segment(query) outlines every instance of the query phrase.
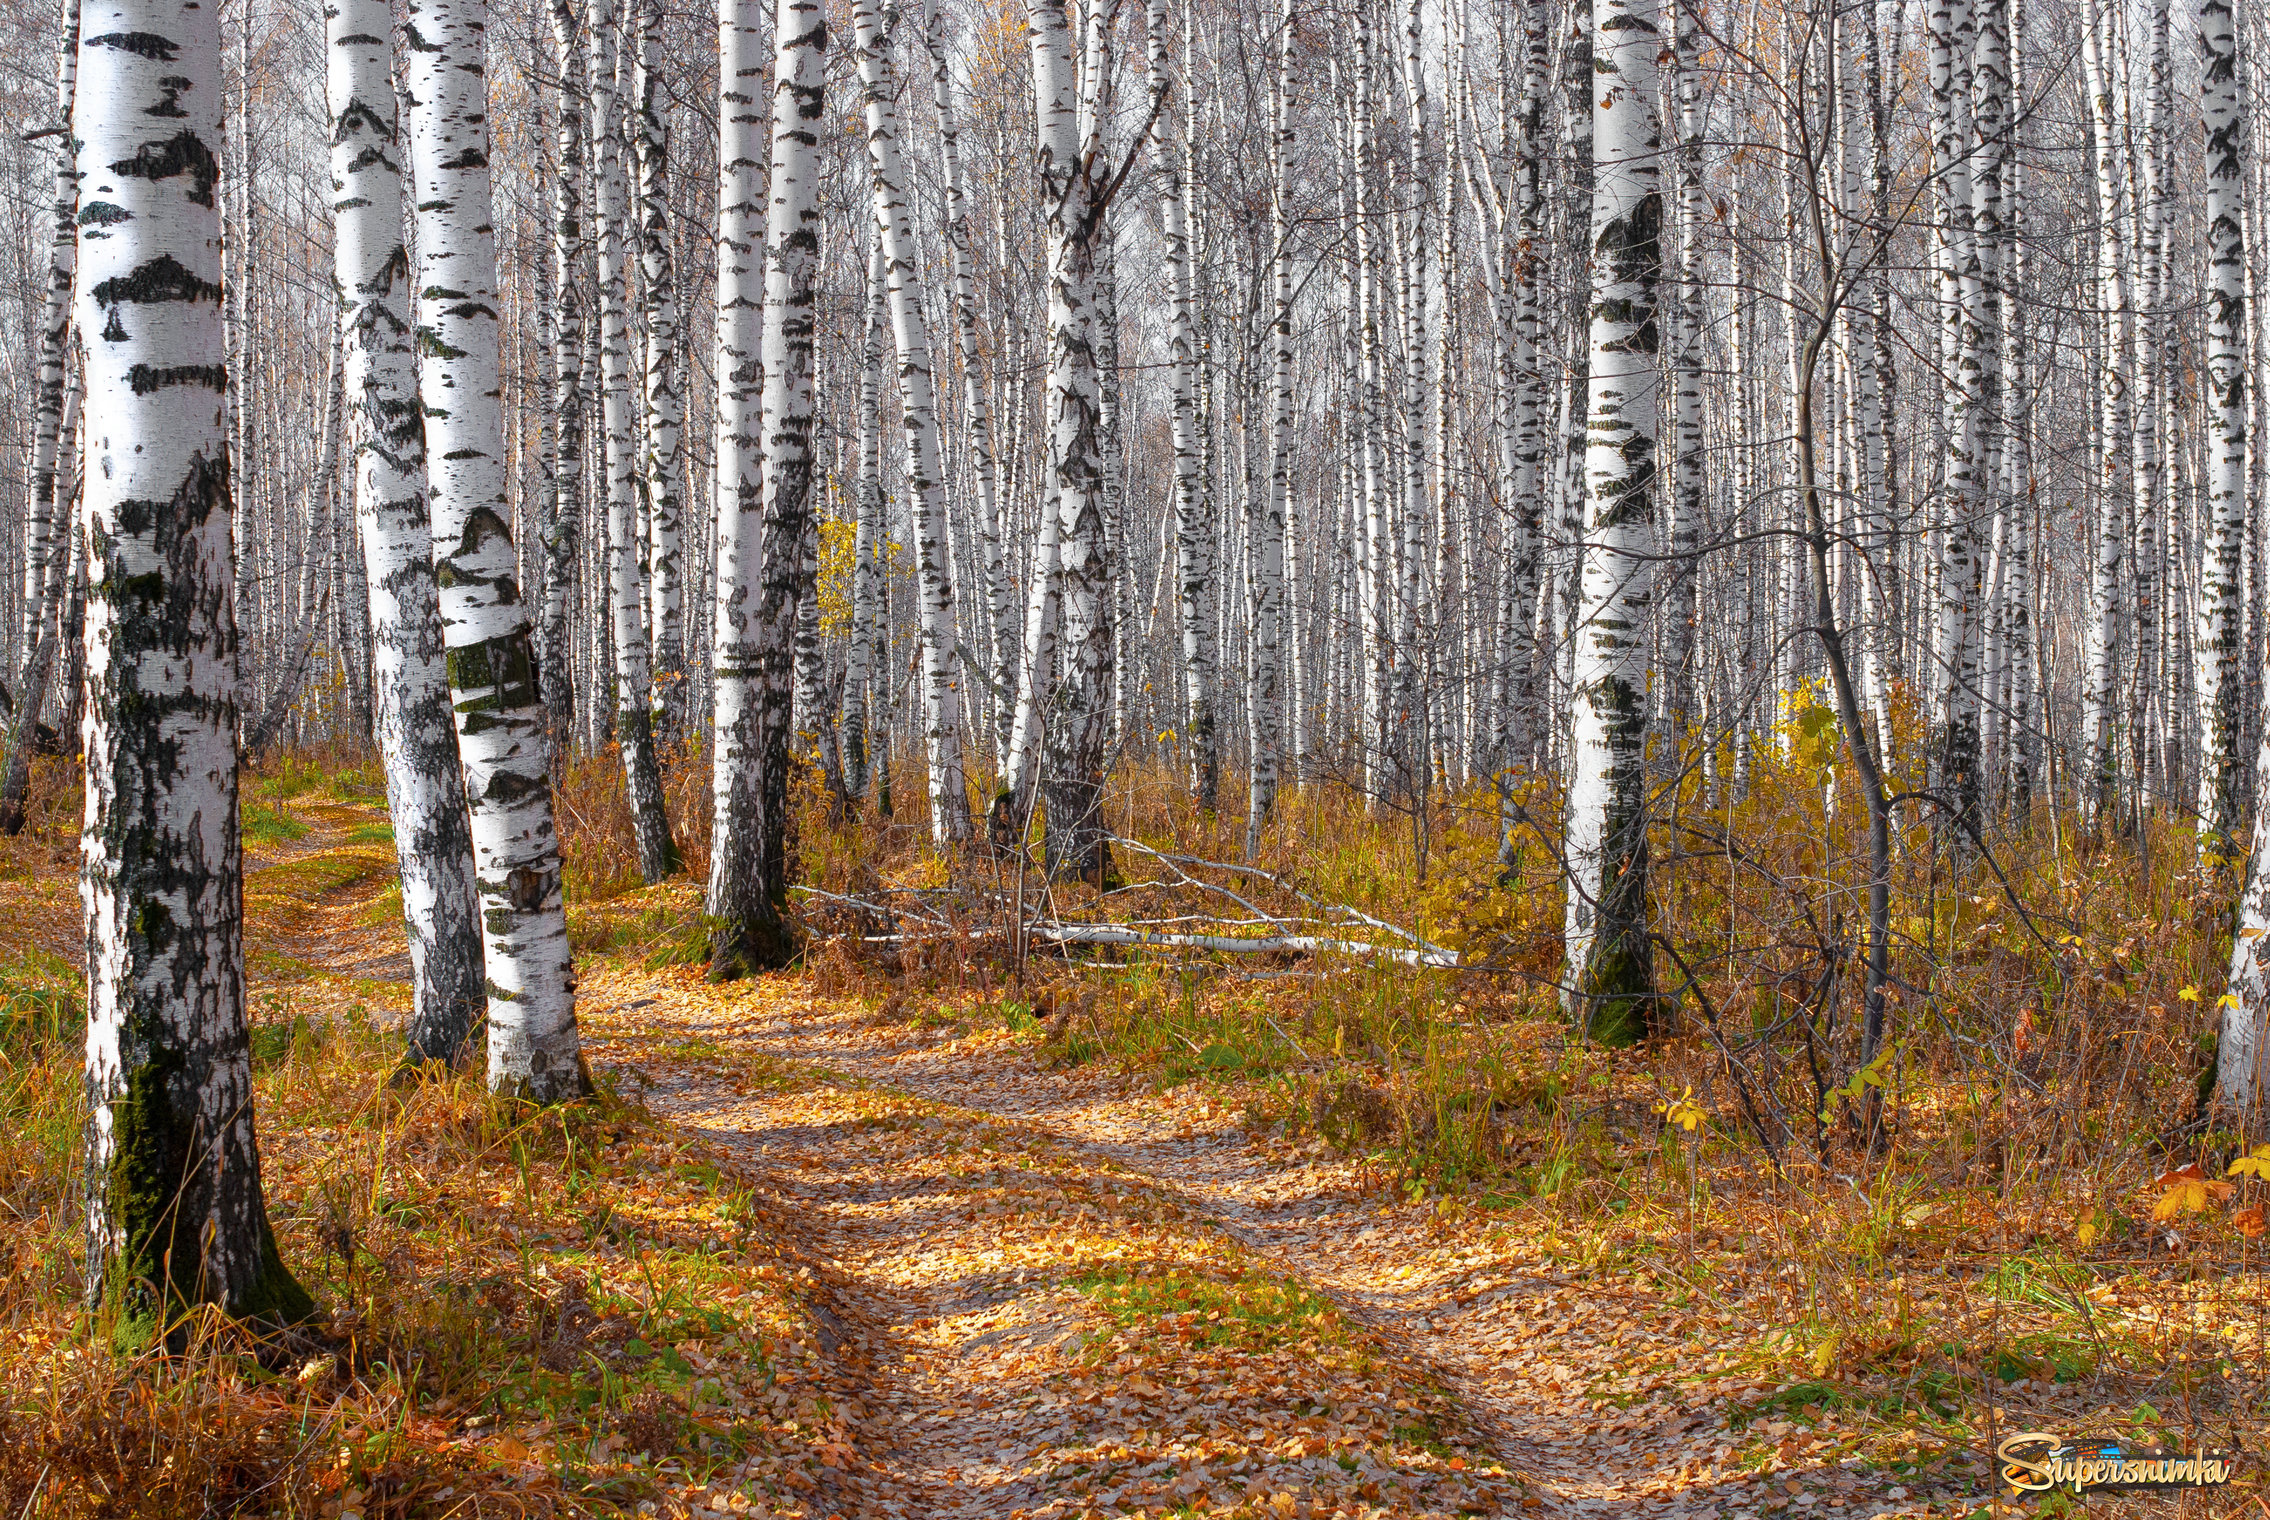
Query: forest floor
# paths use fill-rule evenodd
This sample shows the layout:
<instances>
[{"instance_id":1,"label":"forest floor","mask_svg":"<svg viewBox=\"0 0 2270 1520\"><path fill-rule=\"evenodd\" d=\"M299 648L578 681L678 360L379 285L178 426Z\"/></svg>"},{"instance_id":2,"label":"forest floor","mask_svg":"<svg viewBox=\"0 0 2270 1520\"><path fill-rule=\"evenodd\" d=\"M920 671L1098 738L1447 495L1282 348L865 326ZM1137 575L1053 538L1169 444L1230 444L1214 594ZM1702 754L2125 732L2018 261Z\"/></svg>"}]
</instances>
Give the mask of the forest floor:
<instances>
[{"instance_id":1,"label":"forest floor","mask_svg":"<svg viewBox=\"0 0 2270 1520\"><path fill-rule=\"evenodd\" d=\"M1407 1187L1370 1154L1273 1124L1253 1075L1160 1074L1067 1057L1066 1023L1000 993L869 996L809 970L716 988L676 960L697 905L683 882L576 911L583 1035L603 1099L582 1116L496 1115L471 1078L390 1094L384 1054L406 975L384 812L365 798L304 794L249 804L248 936L263 1147L282 1252L330 1311L321 1350L281 1372L235 1360L252 1421L209 1471L283 1463L289 1511L342 1519L553 1512L912 1517L1631 1515L1972 1515L1988 1504L1984 1450L2008 1430L2138 1428L2198 1389L2167 1370L2037 1361L2042 1375L1966 1384L1959 1375L1872 1376L1819 1338L1821 1299L1856 1286L1810 1282L1765 1220L1628 1219L1626 1208ZM1859 1292L1933 1321L1907 1340L1976 1336L2052 1349L2067 1296L1941 1258L1860 1273ZM121 1373L90 1394L57 1312L17 1308L1 1383L19 1436L58 1432L86 1397L164 1417ZM55 1078L48 1146L2 1177L20 1283L67 1301L68 1189L31 1174L69 1167L69 1083ZM24 928L18 994L71 958L76 908L67 873L30 870L0 884L0 915ZM80 1458L81 1504L23 1449L0 1461L0 1502L12 1514L143 1513L97 1490L140 1482L128 1452ZM2136 1513L2236 1513L2237 1493L2151 1501ZM1820 1174L1793 1184L1796 1197L1850 1185ZM290 1413L320 1435L275 1446ZM2123 1314L2118 1291L2093 1297L2107 1323ZM2235 1417L2188 1422L2227 1442Z\"/></svg>"}]
</instances>

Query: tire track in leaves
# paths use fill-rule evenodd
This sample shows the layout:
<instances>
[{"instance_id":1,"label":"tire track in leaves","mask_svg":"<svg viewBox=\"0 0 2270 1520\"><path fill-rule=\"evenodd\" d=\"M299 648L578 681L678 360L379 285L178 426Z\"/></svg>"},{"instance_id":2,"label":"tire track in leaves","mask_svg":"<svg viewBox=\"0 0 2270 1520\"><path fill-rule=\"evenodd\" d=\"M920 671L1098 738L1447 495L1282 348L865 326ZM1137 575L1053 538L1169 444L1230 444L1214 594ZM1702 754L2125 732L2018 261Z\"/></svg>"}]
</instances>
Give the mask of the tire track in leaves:
<instances>
[{"instance_id":1,"label":"tire track in leaves","mask_svg":"<svg viewBox=\"0 0 2270 1520\"><path fill-rule=\"evenodd\" d=\"M1426 1207L1383 1201L1344 1165L1268 1155L1202 1087L1163 1093L1088 1069L1043 1069L1024 1045L998 1034L932 1037L811 996L803 983L782 977L725 1011L689 1008L734 1046L784 1068L826 1069L878 1102L973 1134L972 1156L1017 1155L1006 1171L989 1159L978 1181L1080 1174L1091 1227L1146 1270L1188 1251L1290 1283L1325 1303L1348 1334L1394 1362L1401 1384L1445 1394L1438 1415L1469 1443L1452 1458L1468 1468L1501 1466L1518 1481L1493 1480L1476 1501L1532 1514L1875 1515L1965 1514L1976 1501L1911 1478L1905 1487L1836 1459L1834 1445L1788 1422L1741 1418L1763 1390L1729 1353L1763 1327L1671 1308L1641 1280L1590 1279L1519 1254L1448 1246ZM922 1263L870 1180L851 1180L832 1206L867 1213L837 1244L847 1273L880 1291L901 1387L930 1398L952 1348L1009 1343L1023 1315L1091 1337L1095 1308L1062 1296L1063 1261L1032 1279L1056 1284L1048 1308L1019 1276L982 1310L924 1299ZM948 1418L912 1450L939 1514L1004 1515L1036 1493L956 1452L966 1434ZM1094 1513L1126 1513L1157 1495L1099 1482L1089 1492L1114 1496ZM1428 1513L1426 1498L1399 1500L1386 1488L1387 1513ZM1226 1405L1207 1413L1222 1430L1240 1423ZM1202 1459L1177 1468L1176 1482L1214 1466ZM1050 1500L1034 1516L1082 1513ZM1299 1496L1302 1513L1336 1513ZM981 1488L951 1497L979 1471ZM1252 1483L1265 1515L1270 1489Z\"/></svg>"}]
</instances>

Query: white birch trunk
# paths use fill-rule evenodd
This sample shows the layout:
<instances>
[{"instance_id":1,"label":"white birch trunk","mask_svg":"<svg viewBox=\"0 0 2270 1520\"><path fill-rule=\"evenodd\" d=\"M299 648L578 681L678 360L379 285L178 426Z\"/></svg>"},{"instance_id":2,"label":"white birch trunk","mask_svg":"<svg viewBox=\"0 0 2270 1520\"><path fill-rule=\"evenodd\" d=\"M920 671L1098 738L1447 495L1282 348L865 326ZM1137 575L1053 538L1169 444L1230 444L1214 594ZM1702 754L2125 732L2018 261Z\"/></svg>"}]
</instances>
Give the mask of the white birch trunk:
<instances>
[{"instance_id":1,"label":"white birch trunk","mask_svg":"<svg viewBox=\"0 0 2270 1520\"><path fill-rule=\"evenodd\" d=\"M925 0L925 36L930 55L933 93L939 120L941 176L945 202L945 235L951 266L951 305L962 379L964 428L972 496L970 506L978 533L992 641L993 685L996 691L1013 691L1018 683L1016 608L1005 561L991 413L986 394L982 364L975 267L961 167L959 129L940 8L934 0ZM995 754L1005 756L1012 736L1014 706L993 696Z\"/></svg>"},{"instance_id":2,"label":"white birch trunk","mask_svg":"<svg viewBox=\"0 0 2270 1520\"><path fill-rule=\"evenodd\" d=\"M2230 0L2200 0L2198 19L2206 164L2205 189L2206 252L2209 281L2205 367L2207 467L2205 482L2206 527L2199 572L2195 668L2201 760L2198 815L2202 829L2224 837L2236 828L2241 811L2240 684L2244 632L2242 566L2247 520L2247 324L2242 155L2247 127L2238 91L2236 22Z\"/></svg>"},{"instance_id":3,"label":"white birch trunk","mask_svg":"<svg viewBox=\"0 0 2270 1520\"><path fill-rule=\"evenodd\" d=\"M856 474L855 519L850 602L851 625L845 656L843 745L849 792L856 798L865 795L869 766L868 690L876 675L875 636L879 623L877 557L882 528L880 391L885 325L886 277L879 239L871 226L855 426Z\"/></svg>"},{"instance_id":4,"label":"white birch trunk","mask_svg":"<svg viewBox=\"0 0 2270 1520\"><path fill-rule=\"evenodd\" d=\"M343 387L356 415L353 482L371 620L374 730L383 758L412 972L413 1011L406 1037L410 1061L454 1062L484 1006L483 952L464 786L454 731L424 475L424 439L411 337L408 254L403 244L403 196L387 7L382 0L333 0L327 11L336 280L345 332Z\"/></svg>"},{"instance_id":5,"label":"white birch trunk","mask_svg":"<svg viewBox=\"0 0 2270 1520\"><path fill-rule=\"evenodd\" d=\"M2108 331L2102 355L2097 423L2098 473L2096 550L2089 581L2089 623L2083 674L2081 765L2084 809L2097 823L2115 822L2121 799L2119 684L2126 618L2123 606L2128 549L2124 469L2130 433L2129 366L2134 347L2122 225L2125 212L2122 132L2115 110L2113 77L2106 57L2108 28L2098 0L2084 0L2082 35L2083 81L2089 100L2100 223L2097 272L2099 308Z\"/></svg>"},{"instance_id":6,"label":"white birch trunk","mask_svg":"<svg viewBox=\"0 0 2270 1520\"><path fill-rule=\"evenodd\" d=\"M489 1000L489 1079L492 1089L542 1103L577 1097L590 1089L579 1046L549 770L549 747L507 515L499 386L495 244L491 225L484 45L487 9L481 0L412 0L404 26L410 61L406 86L418 247L417 336L440 607L482 908Z\"/></svg>"},{"instance_id":7,"label":"white birch trunk","mask_svg":"<svg viewBox=\"0 0 2270 1520\"><path fill-rule=\"evenodd\" d=\"M1153 166L1166 272L1166 341L1169 369L1169 424L1173 455L1177 622L1180 634L1183 717L1182 750L1188 756L1192 794L1202 811L1212 813L1218 805L1219 745L1215 729L1214 671L1207 606L1210 597L1208 531L1202 512L1196 425L1194 292L1182 170L1185 152L1176 111L1161 111L1152 131ZM1165 0L1149 0L1147 15L1148 84L1155 95L1173 88Z\"/></svg>"},{"instance_id":8,"label":"white birch trunk","mask_svg":"<svg viewBox=\"0 0 2270 1520\"><path fill-rule=\"evenodd\" d=\"M763 71L753 0L721 10L720 203L716 628L715 809L708 911L713 921L710 976L717 979L784 965L794 946L786 917L787 763L792 717L792 637L810 479L812 279L818 247L819 153L827 25L818 0L779 0L775 17L768 219L759 199L760 110L754 95ZM761 274L749 267L762 236Z\"/></svg>"},{"instance_id":9,"label":"white birch trunk","mask_svg":"<svg viewBox=\"0 0 2270 1520\"><path fill-rule=\"evenodd\" d=\"M643 473L647 530L653 673L661 742L674 744L683 732L688 697L684 627L685 585L683 507L680 492L684 403L677 358L680 330L678 287L669 222L669 147L665 107L661 98L663 65L653 0L635 0L638 59L636 71L637 112L635 137L644 331L643 370L645 411Z\"/></svg>"},{"instance_id":10,"label":"white birch trunk","mask_svg":"<svg viewBox=\"0 0 2270 1520\"><path fill-rule=\"evenodd\" d=\"M971 823L963 769L959 720L960 656L956 632L934 377L919 256L915 242L895 109L896 93L887 30L877 0L860 0L854 11L875 214L888 275L888 301L897 352L907 455L907 487L913 511L920 618L922 706L933 842L943 845L969 838Z\"/></svg>"},{"instance_id":11,"label":"white birch trunk","mask_svg":"<svg viewBox=\"0 0 2270 1520\"><path fill-rule=\"evenodd\" d=\"M76 112L82 236L75 314L86 339L86 526L95 554L85 612L85 810L81 886L87 929L85 1192L89 1304L115 1303L144 1336L171 1324L182 1305L203 1301L268 1323L303 1320L314 1306L280 1263L265 1210L255 1132L244 989L234 574L221 321L221 226L216 192L222 111L218 10L182 0L109 0L86 17L78 48Z\"/></svg>"},{"instance_id":12,"label":"white birch trunk","mask_svg":"<svg viewBox=\"0 0 2270 1520\"><path fill-rule=\"evenodd\" d=\"M584 384L583 256L584 58L574 0L551 0L549 10L559 79L550 234L554 304L546 314L552 351L553 389L548 401L553 427L552 496L544 546L544 579L541 632L542 688L556 754L565 752L572 732L575 692L572 615L583 503L585 401Z\"/></svg>"},{"instance_id":13,"label":"white birch trunk","mask_svg":"<svg viewBox=\"0 0 2270 1520\"><path fill-rule=\"evenodd\" d=\"M654 708L645 605L646 538L641 529L638 498L642 463L636 436L625 265L631 209L617 80L623 27L614 0L592 0L587 11L594 55L590 94L594 154L605 493L616 737L643 880L651 886L677 871L680 862L665 811L653 727Z\"/></svg>"},{"instance_id":14,"label":"white birch trunk","mask_svg":"<svg viewBox=\"0 0 2270 1520\"><path fill-rule=\"evenodd\" d=\"M1065 0L1027 0L1037 123L1036 176L1045 215L1048 292L1049 367L1045 395L1049 473L1059 516L1061 681L1043 745L1043 792L1047 808L1046 861L1050 877L1078 877L1100 885L1109 877L1108 831L1102 812L1112 668L1112 553L1106 526L1100 415L1101 399L1094 334L1097 245L1111 236L1105 220L1112 179L1101 141L1110 106L1111 0L1103 0L1087 15L1084 68L1076 72Z\"/></svg>"},{"instance_id":15,"label":"white birch trunk","mask_svg":"<svg viewBox=\"0 0 2270 1520\"><path fill-rule=\"evenodd\" d=\"M1607 1044L1630 1043L1651 1029L1655 1016L1647 885L1645 746L1650 678L1648 630L1653 583L1653 508L1661 411L1657 316L1661 274L1661 140L1656 118L1657 11L1653 0L1594 0L1593 206L1587 474L1588 502L1574 669L1571 783L1568 801L1564 1001L1581 1028Z\"/></svg>"},{"instance_id":16,"label":"white birch trunk","mask_svg":"<svg viewBox=\"0 0 2270 1520\"><path fill-rule=\"evenodd\" d=\"M1293 316L1291 179L1294 138L1289 119L1294 21L1293 0L1283 0L1278 20L1277 66L1270 96L1272 245L1271 259L1272 315L1269 340L1272 390L1271 459L1267 501L1258 536L1252 621L1253 658L1251 762L1245 852L1249 861L1258 854L1261 833L1273 809L1279 781L1283 611L1293 409Z\"/></svg>"}]
</instances>

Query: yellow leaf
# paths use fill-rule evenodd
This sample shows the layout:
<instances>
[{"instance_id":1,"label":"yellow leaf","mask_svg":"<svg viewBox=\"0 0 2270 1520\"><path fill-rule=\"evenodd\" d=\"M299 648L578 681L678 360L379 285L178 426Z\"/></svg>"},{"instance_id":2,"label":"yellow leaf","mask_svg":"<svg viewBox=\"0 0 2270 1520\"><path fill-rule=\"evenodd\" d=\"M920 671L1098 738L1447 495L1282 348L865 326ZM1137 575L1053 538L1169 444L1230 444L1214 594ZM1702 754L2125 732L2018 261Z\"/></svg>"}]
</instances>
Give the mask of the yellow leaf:
<instances>
[{"instance_id":1,"label":"yellow leaf","mask_svg":"<svg viewBox=\"0 0 2270 1520\"><path fill-rule=\"evenodd\" d=\"M2236 1190L2231 1183L2206 1179L2196 1162L2162 1173L2156 1180L2163 1194L2154 1206L2153 1219L2163 1222L2185 1215L2204 1213L2210 1207L2231 1195Z\"/></svg>"},{"instance_id":2,"label":"yellow leaf","mask_svg":"<svg viewBox=\"0 0 2270 1520\"><path fill-rule=\"evenodd\" d=\"M2251 1175L2270 1179L2270 1144L2255 1146L2250 1153L2234 1160L2226 1170L2225 1176Z\"/></svg>"},{"instance_id":3,"label":"yellow leaf","mask_svg":"<svg viewBox=\"0 0 2270 1520\"><path fill-rule=\"evenodd\" d=\"M2195 986L2187 986L2179 990L2177 995L2179 1000L2187 1002L2197 1002L2201 999L2199 989Z\"/></svg>"},{"instance_id":4,"label":"yellow leaf","mask_svg":"<svg viewBox=\"0 0 2270 1520\"><path fill-rule=\"evenodd\" d=\"M2217 1001L2217 1008L2240 1009L2243 1005L2243 1001L2234 993L2225 992Z\"/></svg>"}]
</instances>

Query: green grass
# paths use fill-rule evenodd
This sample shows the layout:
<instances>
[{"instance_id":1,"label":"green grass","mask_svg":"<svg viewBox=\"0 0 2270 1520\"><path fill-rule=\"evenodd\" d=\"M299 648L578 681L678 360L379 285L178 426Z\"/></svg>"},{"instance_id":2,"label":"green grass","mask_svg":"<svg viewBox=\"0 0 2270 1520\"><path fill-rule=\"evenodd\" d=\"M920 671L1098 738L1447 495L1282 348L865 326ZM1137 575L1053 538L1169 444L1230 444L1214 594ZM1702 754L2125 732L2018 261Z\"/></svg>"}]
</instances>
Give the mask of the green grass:
<instances>
[{"instance_id":1,"label":"green grass","mask_svg":"<svg viewBox=\"0 0 2270 1520\"><path fill-rule=\"evenodd\" d=\"M306 836L309 831L306 825L273 804L255 802L243 810L242 831L246 842L256 844L277 844L295 841Z\"/></svg>"},{"instance_id":2,"label":"green grass","mask_svg":"<svg viewBox=\"0 0 2270 1520\"><path fill-rule=\"evenodd\" d=\"M64 1042L85 1024L84 978L63 958L30 949L0 961L0 1052L19 1057L34 1057L47 1046Z\"/></svg>"},{"instance_id":3,"label":"green grass","mask_svg":"<svg viewBox=\"0 0 2270 1520\"><path fill-rule=\"evenodd\" d=\"M380 821L357 825L344 836L344 842L349 844L368 843L380 843L393 844L397 838L391 823Z\"/></svg>"},{"instance_id":4,"label":"green grass","mask_svg":"<svg viewBox=\"0 0 2270 1520\"><path fill-rule=\"evenodd\" d=\"M1175 1331L1194 1344L1252 1351L1273 1349L1307 1337L1339 1339L1344 1329L1333 1305L1295 1280L1255 1273L1219 1278L1164 1271L1134 1271L1113 1267L1073 1277L1070 1284L1089 1296L1120 1327L1171 1328L1159 1322L1173 1315Z\"/></svg>"}]
</instances>

